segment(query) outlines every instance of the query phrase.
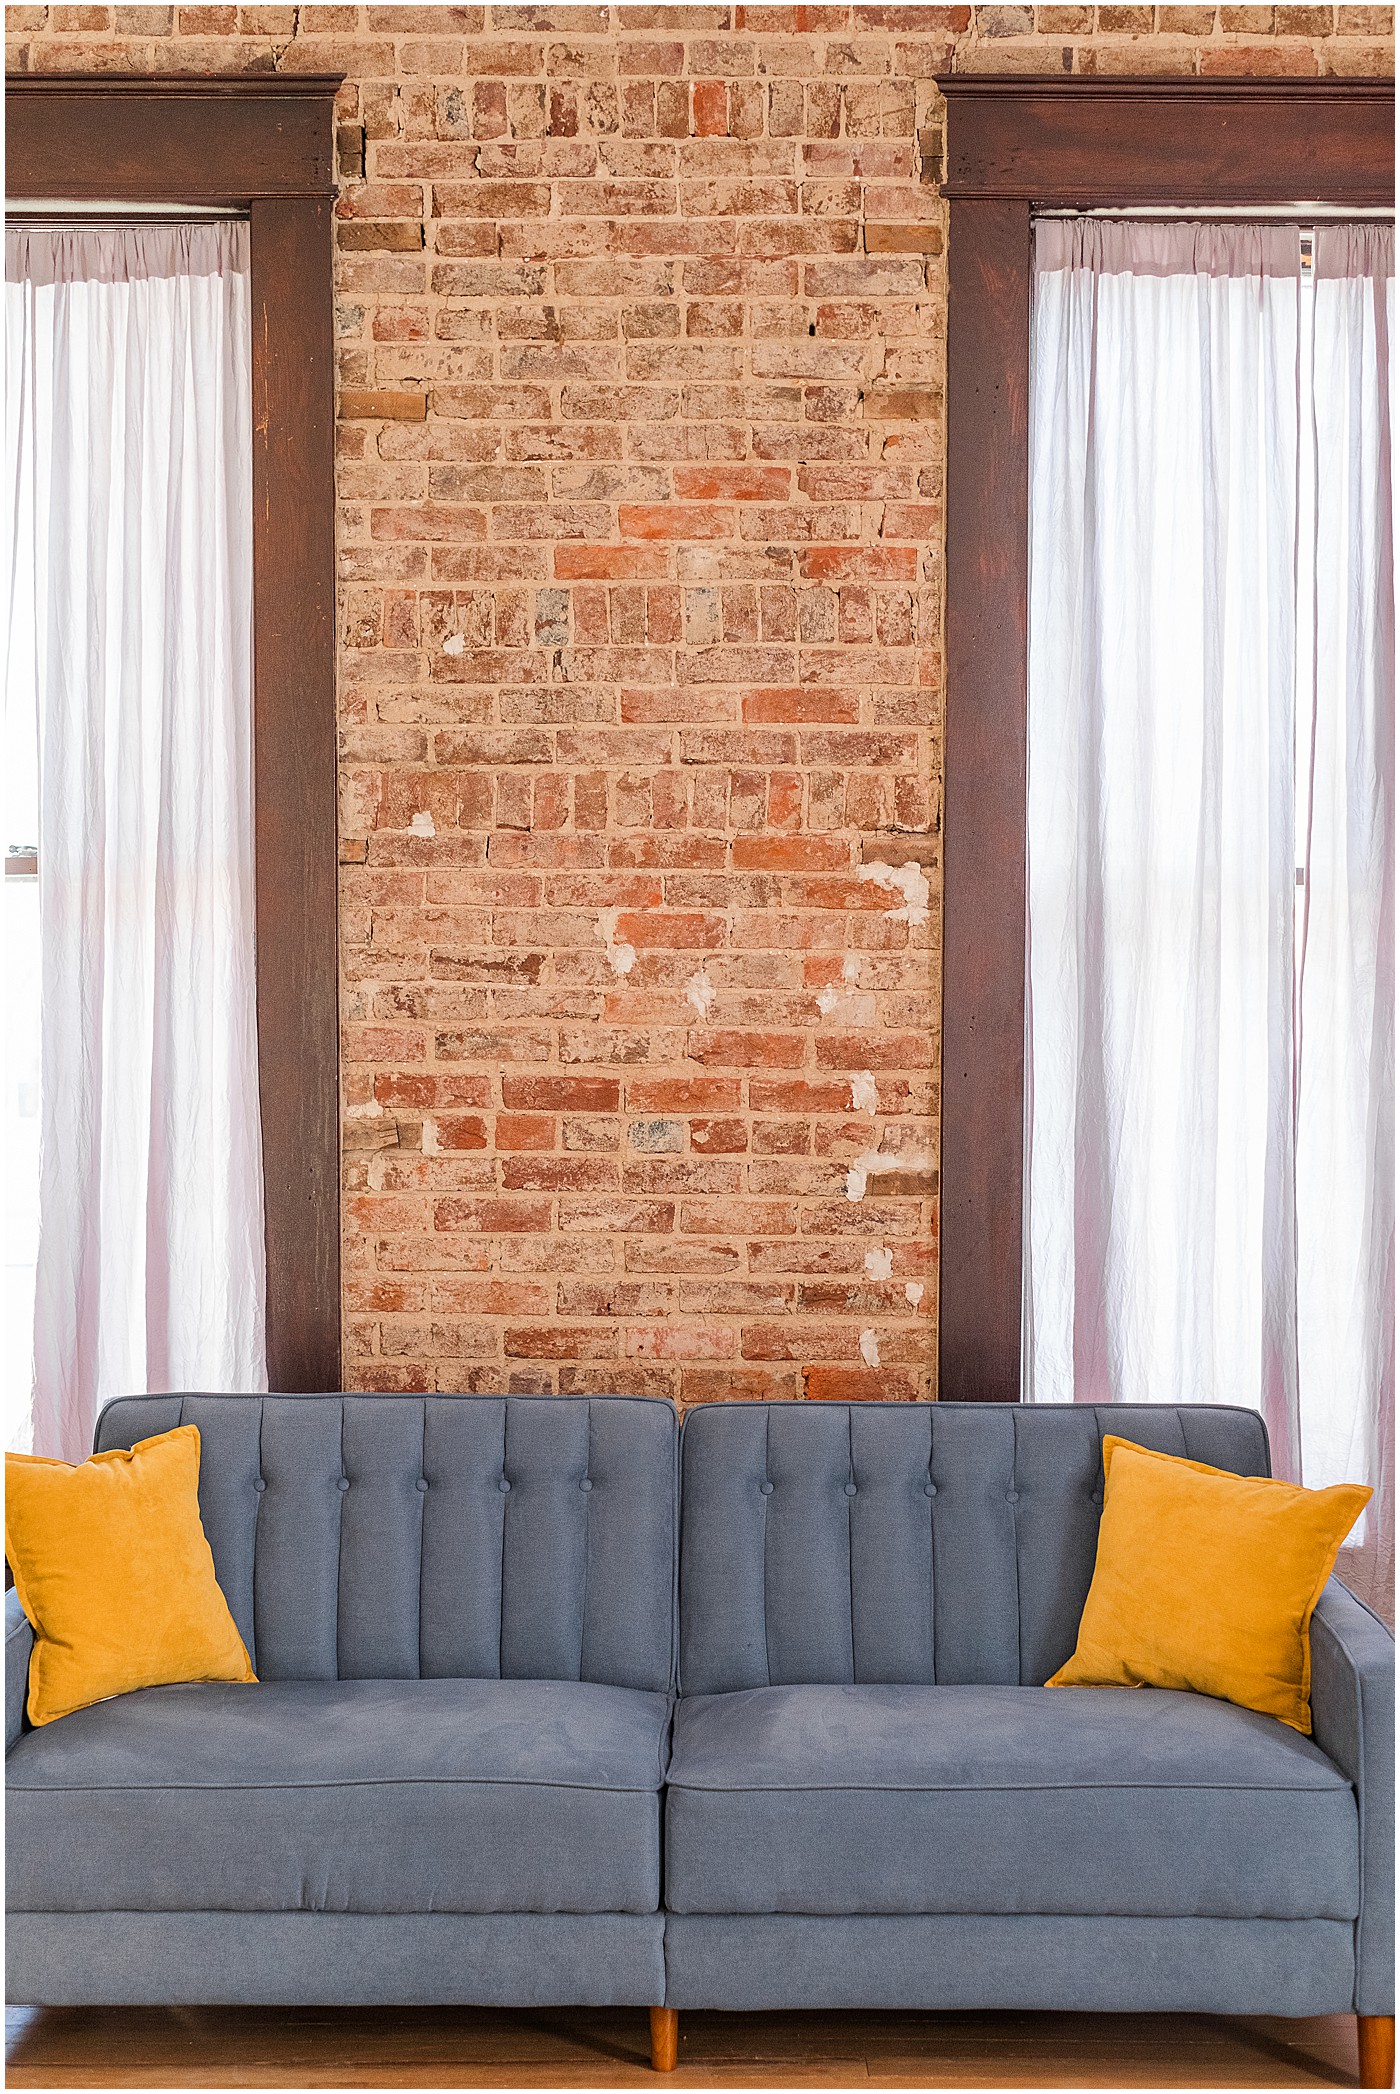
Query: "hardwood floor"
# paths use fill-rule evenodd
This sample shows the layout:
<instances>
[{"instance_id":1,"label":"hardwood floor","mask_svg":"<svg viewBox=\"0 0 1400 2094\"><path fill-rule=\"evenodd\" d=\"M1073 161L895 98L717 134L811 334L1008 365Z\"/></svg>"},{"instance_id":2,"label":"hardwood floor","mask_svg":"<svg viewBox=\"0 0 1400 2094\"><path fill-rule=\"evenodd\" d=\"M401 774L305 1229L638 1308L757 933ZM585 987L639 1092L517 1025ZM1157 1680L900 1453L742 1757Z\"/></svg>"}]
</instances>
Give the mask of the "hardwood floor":
<instances>
[{"instance_id":1,"label":"hardwood floor","mask_svg":"<svg viewBox=\"0 0 1400 2094\"><path fill-rule=\"evenodd\" d=\"M12 2087L685 2087L1346 2087L1357 2085L1356 2023L1348 2016L1299 2021L1198 2016L948 2013L681 2014L680 2069L662 2081L649 2070L646 2009L515 2011L476 2009L10 2009L7 2013L7 2084Z\"/></svg>"}]
</instances>

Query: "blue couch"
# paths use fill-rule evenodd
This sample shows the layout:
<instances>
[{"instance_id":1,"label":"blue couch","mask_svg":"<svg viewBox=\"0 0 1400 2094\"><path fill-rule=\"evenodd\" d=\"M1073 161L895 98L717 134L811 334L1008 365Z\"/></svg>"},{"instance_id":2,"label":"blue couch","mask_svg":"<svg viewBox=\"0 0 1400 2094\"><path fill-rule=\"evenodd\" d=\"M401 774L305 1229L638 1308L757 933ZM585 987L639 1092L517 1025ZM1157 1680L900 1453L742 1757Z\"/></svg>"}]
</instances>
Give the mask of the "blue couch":
<instances>
[{"instance_id":1,"label":"blue couch","mask_svg":"<svg viewBox=\"0 0 1400 2094\"><path fill-rule=\"evenodd\" d=\"M678 2009L815 2006L1357 2013L1373 2042L1393 2012L1393 1641L1379 1622L1334 1580L1312 1626L1314 1736L1201 1696L1043 1687L1073 1645L1094 1562L1105 1429L1246 1474L1268 1473L1267 1438L1255 1413L1217 1408L721 1404L688 1415L644 1398L174 1396L124 1399L103 1412L96 1444L119 1447L186 1421L202 1430L201 1510L222 1585L263 1684L146 1689L30 1731L21 1715L30 1630L7 1596L8 1994L20 2002L440 2002L649 2005L656 2063L674 2063Z\"/></svg>"}]
</instances>

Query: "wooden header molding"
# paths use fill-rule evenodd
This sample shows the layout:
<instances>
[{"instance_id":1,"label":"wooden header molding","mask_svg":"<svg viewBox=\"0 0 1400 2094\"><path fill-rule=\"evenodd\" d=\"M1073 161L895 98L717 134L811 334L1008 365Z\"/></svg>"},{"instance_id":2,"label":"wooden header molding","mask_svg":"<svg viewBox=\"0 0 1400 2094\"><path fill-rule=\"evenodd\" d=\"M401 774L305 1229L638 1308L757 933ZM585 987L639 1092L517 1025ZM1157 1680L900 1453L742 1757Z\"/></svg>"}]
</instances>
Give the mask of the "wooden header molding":
<instances>
[{"instance_id":1,"label":"wooden header molding","mask_svg":"<svg viewBox=\"0 0 1400 2094\"><path fill-rule=\"evenodd\" d=\"M945 195L951 200L1028 198L1043 204L1092 206L1332 203L1362 206L1393 202L1394 89L1391 81L1081 77L1018 79L950 75L938 79L950 112Z\"/></svg>"},{"instance_id":2,"label":"wooden header molding","mask_svg":"<svg viewBox=\"0 0 1400 2094\"><path fill-rule=\"evenodd\" d=\"M7 194L37 199L245 206L262 197L334 199L332 106L340 77L303 75L209 79L15 75L6 80Z\"/></svg>"},{"instance_id":3,"label":"wooden header molding","mask_svg":"<svg viewBox=\"0 0 1400 2094\"><path fill-rule=\"evenodd\" d=\"M333 114L339 76L161 79L22 75L7 80L6 180L12 200L219 206L248 212L250 231L252 329L254 713L257 1017L264 1178L269 1386L290 1393L340 1387L340 1161L337 980L336 669L332 276Z\"/></svg>"},{"instance_id":4,"label":"wooden header molding","mask_svg":"<svg viewBox=\"0 0 1400 2094\"><path fill-rule=\"evenodd\" d=\"M1300 206L1391 207L1394 199L1394 89L1392 81L950 77L938 78L946 103L949 268L945 792L941 1150L939 1394L947 1400L1010 1400L1020 1395L1025 1042L1027 509L1032 216L1036 207L1132 206Z\"/></svg>"}]
</instances>

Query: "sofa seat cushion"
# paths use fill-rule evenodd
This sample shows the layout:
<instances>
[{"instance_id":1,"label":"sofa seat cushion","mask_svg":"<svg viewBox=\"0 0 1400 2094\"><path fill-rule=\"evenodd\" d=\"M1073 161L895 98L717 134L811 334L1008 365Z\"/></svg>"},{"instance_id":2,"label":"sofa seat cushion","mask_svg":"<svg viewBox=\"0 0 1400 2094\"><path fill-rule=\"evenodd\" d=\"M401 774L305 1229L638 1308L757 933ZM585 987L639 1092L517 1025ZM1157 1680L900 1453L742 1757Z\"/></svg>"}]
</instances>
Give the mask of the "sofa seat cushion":
<instances>
[{"instance_id":1,"label":"sofa seat cushion","mask_svg":"<svg viewBox=\"0 0 1400 2094\"><path fill-rule=\"evenodd\" d=\"M655 1912L659 1904L660 1786L667 1748L669 1705L664 1695L585 1683L512 1680L412 1680L161 1686L93 1706L23 1738L7 1760L7 1889L11 1911L202 1910L405 1914Z\"/></svg>"},{"instance_id":2,"label":"sofa seat cushion","mask_svg":"<svg viewBox=\"0 0 1400 2094\"><path fill-rule=\"evenodd\" d=\"M1351 1786L1317 1747L1274 1719L1189 1693L1149 1690L942 1686L795 1686L682 1699L676 1712L667 1804L666 1902L676 1913L947 1914L1353 1919L1358 1910L1358 1819Z\"/></svg>"}]
</instances>

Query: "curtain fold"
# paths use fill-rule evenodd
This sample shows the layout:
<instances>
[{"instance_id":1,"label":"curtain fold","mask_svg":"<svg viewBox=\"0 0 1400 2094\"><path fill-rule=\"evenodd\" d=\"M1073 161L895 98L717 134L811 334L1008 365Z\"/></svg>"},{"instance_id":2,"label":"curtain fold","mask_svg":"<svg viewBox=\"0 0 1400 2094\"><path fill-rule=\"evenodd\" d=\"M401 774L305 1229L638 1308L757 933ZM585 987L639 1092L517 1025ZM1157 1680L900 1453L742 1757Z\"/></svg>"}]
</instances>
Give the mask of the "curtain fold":
<instances>
[{"instance_id":1,"label":"curtain fold","mask_svg":"<svg viewBox=\"0 0 1400 2094\"><path fill-rule=\"evenodd\" d=\"M136 229L7 229L8 436L14 506L9 645L10 677L29 659L38 719L40 791L41 1095L40 1219L34 1331L33 1446L81 1459L100 1404L125 1390L265 1388L262 1180L255 1003L251 658L250 309L246 226L220 224Z\"/></svg>"},{"instance_id":2,"label":"curtain fold","mask_svg":"<svg viewBox=\"0 0 1400 2094\"><path fill-rule=\"evenodd\" d=\"M1390 226L1322 226L1316 234L1311 397L1316 487L1310 616L1315 639L1301 706L1306 828L1297 1025L1297 1154L1299 1385L1304 1482L1320 1485L1358 1477L1377 1489L1356 1546L1343 1557L1349 1583L1374 1604L1393 1591L1394 1215L1394 885L1395 807L1393 566L1389 380L1395 238Z\"/></svg>"},{"instance_id":3,"label":"curtain fold","mask_svg":"<svg viewBox=\"0 0 1400 2094\"><path fill-rule=\"evenodd\" d=\"M1037 226L1033 355L1028 762L1026 1393L1036 1400L1241 1402L1264 1412L1278 1472L1315 1484L1347 1477L1382 1487L1369 1523L1372 1551L1386 1547L1393 1373L1393 704L1388 387L1392 234L1374 227L1328 227L1318 235L1316 285L1304 283L1297 227L1076 221Z\"/></svg>"}]
</instances>

